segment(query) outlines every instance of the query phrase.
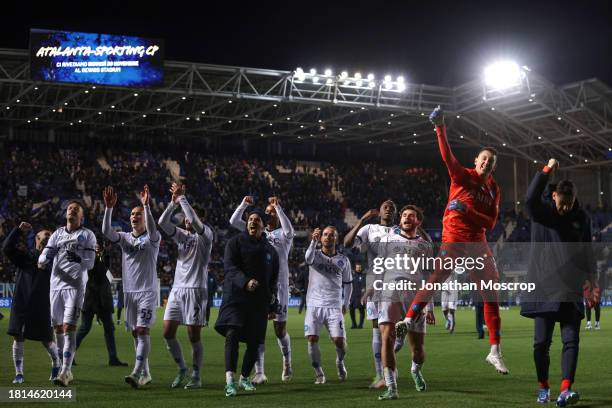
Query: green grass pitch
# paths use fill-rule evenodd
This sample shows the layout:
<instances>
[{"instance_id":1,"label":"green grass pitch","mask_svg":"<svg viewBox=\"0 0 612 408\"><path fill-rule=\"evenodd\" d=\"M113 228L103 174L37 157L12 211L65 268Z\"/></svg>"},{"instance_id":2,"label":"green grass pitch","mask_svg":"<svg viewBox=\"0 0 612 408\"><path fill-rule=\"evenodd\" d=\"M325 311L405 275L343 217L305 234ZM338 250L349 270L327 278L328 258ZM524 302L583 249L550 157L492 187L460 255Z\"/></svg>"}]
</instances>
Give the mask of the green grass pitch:
<instances>
[{"instance_id":1,"label":"green grass pitch","mask_svg":"<svg viewBox=\"0 0 612 408\"><path fill-rule=\"evenodd\" d=\"M535 373L532 358L532 321L519 316L517 308L502 311L502 350L511 373L507 376L498 375L484 360L489 348L487 340L476 340L473 310L463 309L457 312L457 331L451 336L443 329L443 316L437 307L438 326L428 328L426 343L427 360L423 369L429 390L417 393L409 373L410 363L409 347L405 347L398 355L400 400L380 402L376 399L380 391L366 389L374 374L371 347L371 326L358 330L348 330L348 351L346 362L349 377L347 382L339 383L335 370L335 350L326 335L321 338L322 363L328 379L328 384L315 386L313 372L308 360L306 341L303 336L303 316L291 308L288 327L292 340L294 379L286 385L280 382L281 356L270 324L267 337L266 372L270 382L251 394L242 392L235 398L226 398L223 393L224 377L223 350L224 339L211 328L203 329L204 357L203 388L198 390L169 389L177 368L166 349L161 334L163 310L159 310L156 324L152 331L152 347L150 361L153 383L145 389L132 390L123 380L131 368L108 367L102 327L95 324L77 355L78 366L73 368L77 393L77 406L114 407L172 408L185 406L230 407L361 407L383 405L420 407L537 407ZM574 388L582 395L580 407L612 407L612 310L605 307L602 311L602 331L582 331L578 373ZM47 381L49 374L49 359L43 347L35 342L26 342L25 361L25 387L55 387ZM0 387L10 387L14 375L11 353L12 339L5 334L0 344ZM551 397L557 398L560 375L560 339L557 327L551 351ZM134 353L131 337L123 328L117 327L116 335L120 359L133 365ZM191 356L185 329L181 328L178 334L188 366ZM0 323L0 331L6 333L9 310L2 309L6 317ZM215 320L217 309L213 309L211 319ZM20 403L13 405L23 407L30 404Z\"/></svg>"}]
</instances>

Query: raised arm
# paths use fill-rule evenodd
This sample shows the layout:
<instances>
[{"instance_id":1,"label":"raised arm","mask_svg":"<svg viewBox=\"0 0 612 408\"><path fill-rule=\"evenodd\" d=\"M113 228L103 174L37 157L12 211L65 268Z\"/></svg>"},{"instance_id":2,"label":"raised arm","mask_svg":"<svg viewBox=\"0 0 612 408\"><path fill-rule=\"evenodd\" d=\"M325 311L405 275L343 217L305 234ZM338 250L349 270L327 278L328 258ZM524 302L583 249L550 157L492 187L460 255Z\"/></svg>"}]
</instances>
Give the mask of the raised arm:
<instances>
[{"instance_id":1,"label":"raised arm","mask_svg":"<svg viewBox=\"0 0 612 408\"><path fill-rule=\"evenodd\" d=\"M318 242L319 242L321 230L317 227L312 234L312 239L309 246L306 251L305 256L305 261L307 265L311 265L314 263L316 252L316 247Z\"/></svg>"},{"instance_id":2,"label":"raised arm","mask_svg":"<svg viewBox=\"0 0 612 408\"><path fill-rule=\"evenodd\" d=\"M176 232L176 226L172 223L171 218L173 213L176 208L176 204L172 200L167 206L165 210L160 217L158 221L159 226L164 232L170 236L173 236Z\"/></svg>"},{"instance_id":3,"label":"raised arm","mask_svg":"<svg viewBox=\"0 0 612 408\"><path fill-rule=\"evenodd\" d=\"M230 218L230 225L239 230L240 231L246 231L246 222L242 219L244 212L247 208L249 206L253 204L253 198L250 196L245 196L241 203L236 209Z\"/></svg>"},{"instance_id":4,"label":"raised arm","mask_svg":"<svg viewBox=\"0 0 612 408\"><path fill-rule=\"evenodd\" d=\"M154 218L151 212L149 205L144 206L145 218L145 223L147 232L149 236L150 241L155 243L160 241L161 236L158 230L157 231L157 226Z\"/></svg>"},{"instance_id":5,"label":"raised arm","mask_svg":"<svg viewBox=\"0 0 612 408\"><path fill-rule=\"evenodd\" d=\"M541 223L547 222L551 214L550 209L542 202L542 195L550 178L550 175L558 165L558 162L554 159L550 159L547 166L542 169L542 171L538 172L530 184L528 188L525 206L527 214L536 222Z\"/></svg>"},{"instance_id":6,"label":"raised arm","mask_svg":"<svg viewBox=\"0 0 612 408\"><path fill-rule=\"evenodd\" d=\"M198 216L193 208L189 203L185 196L181 195L179 198L179 203L184 214L186 218L192 225L195 231L199 234L205 233L206 237L212 240L212 232L201 220Z\"/></svg>"},{"instance_id":7,"label":"raised arm","mask_svg":"<svg viewBox=\"0 0 612 408\"><path fill-rule=\"evenodd\" d=\"M161 236L158 230L157 231L157 226L149 205L150 199L150 193L148 185L145 185L142 192L140 193L140 197L144 210L145 220L145 224L147 232L150 242L155 243L159 242Z\"/></svg>"},{"instance_id":8,"label":"raised arm","mask_svg":"<svg viewBox=\"0 0 612 408\"><path fill-rule=\"evenodd\" d=\"M372 209L367 212L360 218L358 223L346 234L344 240L344 244L345 248L352 248L355 244L355 239L361 234L365 233L365 230L362 231L362 227L366 225L366 221L371 218L379 216L379 211L375 209ZM365 241L361 235L359 244L363 244Z\"/></svg>"},{"instance_id":9,"label":"raised arm","mask_svg":"<svg viewBox=\"0 0 612 408\"><path fill-rule=\"evenodd\" d=\"M448 170L450 176L454 181L458 182L466 175L467 171L454 156L449 144L446 132L446 127L444 123L444 114L440 106L437 106L429 117L430 121L434 124L441 156Z\"/></svg>"},{"instance_id":10,"label":"raised arm","mask_svg":"<svg viewBox=\"0 0 612 408\"><path fill-rule=\"evenodd\" d=\"M103 192L103 197L105 205L105 209L102 226L102 232L104 236L108 239L114 244L119 242L120 238L119 234L113 230L112 225L112 213L113 209L116 204L117 200L117 196L112 187L107 185Z\"/></svg>"},{"instance_id":11,"label":"raised arm","mask_svg":"<svg viewBox=\"0 0 612 408\"><path fill-rule=\"evenodd\" d=\"M13 263L20 268L24 268L31 260L31 256L26 252L17 248L17 245L19 241L20 233L24 233L32 229L30 224L23 222L21 222L19 226L12 229L11 231L4 241L2 247L2 253Z\"/></svg>"},{"instance_id":12,"label":"raised arm","mask_svg":"<svg viewBox=\"0 0 612 408\"><path fill-rule=\"evenodd\" d=\"M287 239L292 239L295 235L293 227L290 220L284 212L282 208L279 203L278 199L275 197L269 197L269 203L273 205L276 211L282 229Z\"/></svg>"}]
</instances>

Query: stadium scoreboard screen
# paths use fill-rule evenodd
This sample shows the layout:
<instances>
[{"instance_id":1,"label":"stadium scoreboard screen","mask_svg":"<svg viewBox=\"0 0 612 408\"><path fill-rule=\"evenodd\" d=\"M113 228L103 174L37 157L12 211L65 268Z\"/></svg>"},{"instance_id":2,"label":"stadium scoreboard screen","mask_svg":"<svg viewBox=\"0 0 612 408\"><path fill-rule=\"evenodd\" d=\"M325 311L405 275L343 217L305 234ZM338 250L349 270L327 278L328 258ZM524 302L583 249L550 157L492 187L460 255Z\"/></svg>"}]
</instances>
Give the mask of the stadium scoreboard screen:
<instances>
[{"instance_id":1,"label":"stadium scoreboard screen","mask_svg":"<svg viewBox=\"0 0 612 408\"><path fill-rule=\"evenodd\" d=\"M162 40L130 36L35 29L30 29L30 65L31 79L35 81L82 83L119 86L140 87L155 87L163 85L164 75L163 71L164 53L164 45Z\"/></svg>"}]
</instances>

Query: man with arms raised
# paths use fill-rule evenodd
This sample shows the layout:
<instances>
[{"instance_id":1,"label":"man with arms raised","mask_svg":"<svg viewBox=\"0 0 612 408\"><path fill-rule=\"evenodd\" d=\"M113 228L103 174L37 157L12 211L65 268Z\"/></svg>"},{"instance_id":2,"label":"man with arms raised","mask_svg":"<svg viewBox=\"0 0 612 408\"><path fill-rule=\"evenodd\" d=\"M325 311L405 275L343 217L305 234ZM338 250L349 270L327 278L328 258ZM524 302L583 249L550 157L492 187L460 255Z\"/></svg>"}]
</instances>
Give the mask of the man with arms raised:
<instances>
[{"instance_id":1,"label":"man with arms raised","mask_svg":"<svg viewBox=\"0 0 612 408\"><path fill-rule=\"evenodd\" d=\"M280 205L277 197L270 197L265 212L268 221L264 232L268 241L277 251L279 258L278 297L278 309L273 323L277 341L283 356L283 368L281 378L283 382L290 381L292 374L291 344L290 337L286 329L286 323L288 314L289 288L289 272L288 259L295 233L291 223ZM230 225L241 231L246 231L246 223L242 218L244 211L254 204L254 197L246 196L230 218ZM261 343L259 347L258 356L255 366L256 374L253 380L254 385L266 383L267 378L264 372L264 360L265 344Z\"/></svg>"},{"instance_id":2,"label":"man with arms raised","mask_svg":"<svg viewBox=\"0 0 612 408\"><path fill-rule=\"evenodd\" d=\"M125 382L135 388L146 385L152 381L149 371L148 360L150 349L150 329L155 321L156 308L159 302L159 287L156 267L161 236L157 229L149 204L150 195L149 188L146 184L140 195L141 204L132 209L130 219L132 232L116 232L112 227L111 223L113 209L117 202L117 196L112 187L105 187L103 194L105 209L102 230L103 234L114 244L118 244L122 251L122 276L125 305L125 319L127 327L131 329L135 342L136 359L134 368L131 374L125 377Z\"/></svg>"},{"instance_id":3,"label":"man with arms raised","mask_svg":"<svg viewBox=\"0 0 612 408\"><path fill-rule=\"evenodd\" d=\"M267 215L259 209L251 210L247 219L247 230L231 238L226 245L224 256L224 276L222 304L215 325L215 330L225 337L225 366L226 380L225 393L226 397L234 397L240 388L246 391L255 391L256 389L249 377L257 358L258 348L265 340L268 318L273 318L276 307L276 291L278 290L279 256L264 235ZM235 378L240 342L246 343L246 349L243 360L240 380L236 383Z\"/></svg>"},{"instance_id":4,"label":"man with arms raised","mask_svg":"<svg viewBox=\"0 0 612 408\"><path fill-rule=\"evenodd\" d=\"M187 375L187 370L179 342L176 338L177 327L181 324L186 325L188 336L191 342L193 359L191 380L185 385L185 389L196 388L201 388L202 344L200 335L202 326L207 322L205 316L208 297L207 291L208 269L213 239L213 231L203 223L185 197L185 186L174 183L171 188L172 198L166 209L159 220L159 227L176 242L178 249L178 256L172 289L169 296L164 316L164 326L163 333L169 351L179 368L179 373L170 387L179 388ZM178 228L172 222L171 218L173 213L179 206L183 212L185 228Z\"/></svg>"}]
</instances>

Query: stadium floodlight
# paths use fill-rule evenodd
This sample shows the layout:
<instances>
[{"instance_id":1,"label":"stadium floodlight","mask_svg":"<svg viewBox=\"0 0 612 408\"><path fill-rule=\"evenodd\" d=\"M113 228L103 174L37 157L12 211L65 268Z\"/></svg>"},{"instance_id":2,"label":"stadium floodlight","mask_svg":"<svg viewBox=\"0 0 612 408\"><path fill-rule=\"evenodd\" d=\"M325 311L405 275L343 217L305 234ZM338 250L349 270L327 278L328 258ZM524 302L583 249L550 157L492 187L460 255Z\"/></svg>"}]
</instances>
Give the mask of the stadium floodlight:
<instances>
[{"instance_id":1,"label":"stadium floodlight","mask_svg":"<svg viewBox=\"0 0 612 408\"><path fill-rule=\"evenodd\" d=\"M484 68L484 80L486 85L494 90L504 90L515 87L520 85L522 80L525 75L524 73L516 62L507 60L501 60L493 63Z\"/></svg>"},{"instance_id":2,"label":"stadium floodlight","mask_svg":"<svg viewBox=\"0 0 612 408\"><path fill-rule=\"evenodd\" d=\"M328 85L332 85L333 84L333 80L330 78L329 77L326 81L327 86Z\"/></svg>"},{"instance_id":3,"label":"stadium floodlight","mask_svg":"<svg viewBox=\"0 0 612 408\"><path fill-rule=\"evenodd\" d=\"M370 81L373 81L375 77L374 74L370 73L367 75L367 79Z\"/></svg>"},{"instance_id":4,"label":"stadium floodlight","mask_svg":"<svg viewBox=\"0 0 612 408\"><path fill-rule=\"evenodd\" d=\"M310 72L310 75L316 75L317 71L315 68L311 68L309 72Z\"/></svg>"},{"instance_id":5,"label":"stadium floodlight","mask_svg":"<svg viewBox=\"0 0 612 408\"><path fill-rule=\"evenodd\" d=\"M385 75L384 80L384 82L389 83L392 81L391 75Z\"/></svg>"},{"instance_id":6,"label":"stadium floodlight","mask_svg":"<svg viewBox=\"0 0 612 408\"><path fill-rule=\"evenodd\" d=\"M348 76L348 72L346 71L342 71L340 75L340 78L343 79L347 78Z\"/></svg>"},{"instance_id":7,"label":"stadium floodlight","mask_svg":"<svg viewBox=\"0 0 612 408\"><path fill-rule=\"evenodd\" d=\"M363 80L359 79L355 82L355 83L357 87L362 87L363 85Z\"/></svg>"},{"instance_id":8,"label":"stadium floodlight","mask_svg":"<svg viewBox=\"0 0 612 408\"><path fill-rule=\"evenodd\" d=\"M390 82L384 81L383 86L385 90L391 90L393 86L394 85Z\"/></svg>"},{"instance_id":9,"label":"stadium floodlight","mask_svg":"<svg viewBox=\"0 0 612 408\"><path fill-rule=\"evenodd\" d=\"M360 79L362 78L361 73L357 72L356 74L355 72L354 78L356 79Z\"/></svg>"},{"instance_id":10,"label":"stadium floodlight","mask_svg":"<svg viewBox=\"0 0 612 408\"><path fill-rule=\"evenodd\" d=\"M316 84L319 82L319 77L317 76L313 76L312 81L315 85Z\"/></svg>"},{"instance_id":11,"label":"stadium floodlight","mask_svg":"<svg viewBox=\"0 0 612 408\"><path fill-rule=\"evenodd\" d=\"M377 84L373 81L369 81L368 86L370 88L374 88L376 85Z\"/></svg>"},{"instance_id":12,"label":"stadium floodlight","mask_svg":"<svg viewBox=\"0 0 612 408\"><path fill-rule=\"evenodd\" d=\"M406 84L402 82L398 82L397 86L397 90L400 92L404 92L406 89Z\"/></svg>"},{"instance_id":13,"label":"stadium floodlight","mask_svg":"<svg viewBox=\"0 0 612 408\"><path fill-rule=\"evenodd\" d=\"M294 76L296 81L299 82L303 82L305 79L305 73L301 67L297 67L299 68L296 68Z\"/></svg>"},{"instance_id":14,"label":"stadium floodlight","mask_svg":"<svg viewBox=\"0 0 612 408\"><path fill-rule=\"evenodd\" d=\"M327 76L331 76L333 74L332 70L328 68L329 69L326 69L324 73L326 77Z\"/></svg>"},{"instance_id":15,"label":"stadium floodlight","mask_svg":"<svg viewBox=\"0 0 612 408\"><path fill-rule=\"evenodd\" d=\"M405 81L405 80L403 76L398 76L396 80L396 81L398 84L406 82Z\"/></svg>"}]
</instances>

